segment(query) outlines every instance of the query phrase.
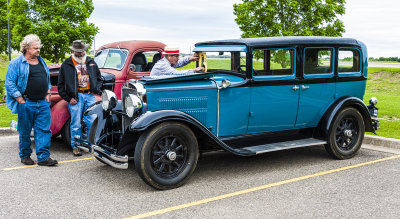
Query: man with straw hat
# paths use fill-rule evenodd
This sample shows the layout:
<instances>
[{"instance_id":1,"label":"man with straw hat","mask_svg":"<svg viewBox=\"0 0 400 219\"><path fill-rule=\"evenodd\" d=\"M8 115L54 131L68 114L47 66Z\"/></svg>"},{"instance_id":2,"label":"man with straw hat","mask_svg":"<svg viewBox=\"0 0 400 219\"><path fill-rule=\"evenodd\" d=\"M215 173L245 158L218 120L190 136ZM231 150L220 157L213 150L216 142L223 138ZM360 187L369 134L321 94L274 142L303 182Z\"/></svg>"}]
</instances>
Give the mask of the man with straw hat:
<instances>
[{"instance_id":1,"label":"man with straw hat","mask_svg":"<svg viewBox=\"0 0 400 219\"><path fill-rule=\"evenodd\" d=\"M70 131L71 139L70 143L73 150L73 155L78 156L83 155L79 148L75 147L74 141L74 137L78 136L82 138L81 123L81 117L87 108L96 102L96 98L94 94L100 94L101 78L101 74L97 65L91 57L87 56L85 52L90 46L79 40L75 40L70 48L73 54L62 63L58 79L58 92L63 99L68 102L68 109L71 115ZM88 132L95 117L92 114L91 116L85 116L84 119Z\"/></svg>"},{"instance_id":2,"label":"man with straw hat","mask_svg":"<svg viewBox=\"0 0 400 219\"><path fill-rule=\"evenodd\" d=\"M200 60L196 52L190 57L179 59L179 49L166 47L164 50L163 55L164 53L164 58L158 61L154 66L151 71L150 76L176 75L185 75L192 74L195 72L200 72L204 71L204 67L198 67L194 69L184 70L178 70L175 68L179 68L184 66L188 64L192 61L196 61Z\"/></svg>"}]
</instances>

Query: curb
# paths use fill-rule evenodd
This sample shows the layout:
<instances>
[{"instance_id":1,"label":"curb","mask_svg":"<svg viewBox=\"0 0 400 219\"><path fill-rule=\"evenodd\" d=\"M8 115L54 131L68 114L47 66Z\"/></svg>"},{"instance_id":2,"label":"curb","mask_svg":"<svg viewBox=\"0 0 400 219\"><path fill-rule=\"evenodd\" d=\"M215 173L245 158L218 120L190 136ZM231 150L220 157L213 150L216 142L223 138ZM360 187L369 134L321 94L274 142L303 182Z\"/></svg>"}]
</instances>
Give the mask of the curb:
<instances>
[{"instance_id":1,"label":"curb","mask_svg":"<svg viewBox=\"0 0 400 219\"><path fill-rule=\"evenodd\" d=\"M18 133L16 129L9 127L5 127L0 128L0 136L7 136L18 135Z\"/></svg>"},{"instance_id":2,"label":"curb","mask_svg":"<svg viewBox=\"0 0 400 219\"><path fill-rule=\"evenodd\" d=\"M363 144L367 144L377 146L391 148L396 149L400 149L400 139L396 139L383 137L370 135L365 135L363 142Z\"/></svg>"}]
</instances>

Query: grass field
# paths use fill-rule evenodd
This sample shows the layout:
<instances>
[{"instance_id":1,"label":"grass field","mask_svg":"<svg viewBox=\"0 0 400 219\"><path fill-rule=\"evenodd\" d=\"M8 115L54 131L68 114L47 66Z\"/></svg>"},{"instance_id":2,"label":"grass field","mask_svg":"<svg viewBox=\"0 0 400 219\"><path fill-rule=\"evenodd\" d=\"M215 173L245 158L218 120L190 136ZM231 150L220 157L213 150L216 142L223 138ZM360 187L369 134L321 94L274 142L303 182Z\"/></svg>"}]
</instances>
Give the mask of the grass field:
<instances>
[{"instance_id":1,"label":"grass field","mask_svg":"<svg viewBox=\"0 0 400 219\"><path fill-rule=\"evenodd\" d=\"M366 92L364 97L364 101L368 106L368 100L373 96L378 98L379 115L378 116L381 123L381 130L377 131L379 136L400 139L400 68L369 67L368 72L368 78ZM0 127L8 127L11 120L16 120L16 115L12 114L5 105L0 105ZM208 59L208 68L230 69L229 63L216 59ZM0 55L0 81L4 81L8 63L7 59L3 59ZM180 69L191 69L195 68L195 63L193 62Z\"/></svg>"}]
</instances>

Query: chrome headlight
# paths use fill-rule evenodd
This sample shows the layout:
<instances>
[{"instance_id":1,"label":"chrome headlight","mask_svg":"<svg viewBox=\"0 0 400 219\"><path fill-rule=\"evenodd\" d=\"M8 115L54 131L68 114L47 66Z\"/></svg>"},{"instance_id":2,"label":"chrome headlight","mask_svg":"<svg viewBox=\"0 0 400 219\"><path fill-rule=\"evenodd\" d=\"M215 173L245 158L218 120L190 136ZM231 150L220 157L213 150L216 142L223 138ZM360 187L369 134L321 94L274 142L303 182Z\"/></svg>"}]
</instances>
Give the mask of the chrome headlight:
<instances>
[{"instance_id":1,"label":"chrome headlight","mask_svg":"<svg viewBox=\"0 0 400 219\"><path fill-rule=\"evenodd\" d=\"M104 90L102 93L102 106L103 110L108 111L114 108L117 104L117 98L114 92L113 92L109 90Z\"/></svg>"},{"instance_id":2,"label":"chrome headlight","mask_svg":"<svg viewBox=\"0 0 400 219\"><path fill-rule=\"evenodd\" d=\"M143 105L142 100L137 96L133 94L130 94L126 96L125 101L125 107L126 113L129 117L133 117L135 113L142 109Z\"/></svg>"}]
</instances>

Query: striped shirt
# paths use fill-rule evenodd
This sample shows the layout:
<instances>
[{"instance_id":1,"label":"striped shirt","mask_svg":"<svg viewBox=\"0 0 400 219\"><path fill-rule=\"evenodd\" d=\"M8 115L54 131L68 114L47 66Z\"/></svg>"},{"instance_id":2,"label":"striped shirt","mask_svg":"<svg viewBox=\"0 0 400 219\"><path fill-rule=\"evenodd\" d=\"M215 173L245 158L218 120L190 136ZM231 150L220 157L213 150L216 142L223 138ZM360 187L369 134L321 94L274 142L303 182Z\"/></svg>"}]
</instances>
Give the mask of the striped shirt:
<instances>
[{"instance_id":1,"label":"striped shirt","mask_svg":"<svg viewBox=\"0 0 400 219\"><path fill-rule=\"evenodd\" d=\"M171 64L164 56L164 58L158 61L154 66L151 71L150 76L162 76L166 75L175 76L181 76L193 74L195 72L191 69L187 70L178 70L175 68L179 68L184 66L190 63L189 59L188 57L184 58L178 60L177 64L175 66L171 66Z\"/></svg>"}]
</instances>

